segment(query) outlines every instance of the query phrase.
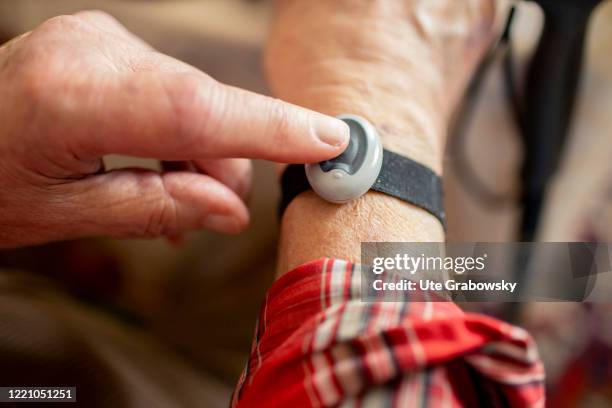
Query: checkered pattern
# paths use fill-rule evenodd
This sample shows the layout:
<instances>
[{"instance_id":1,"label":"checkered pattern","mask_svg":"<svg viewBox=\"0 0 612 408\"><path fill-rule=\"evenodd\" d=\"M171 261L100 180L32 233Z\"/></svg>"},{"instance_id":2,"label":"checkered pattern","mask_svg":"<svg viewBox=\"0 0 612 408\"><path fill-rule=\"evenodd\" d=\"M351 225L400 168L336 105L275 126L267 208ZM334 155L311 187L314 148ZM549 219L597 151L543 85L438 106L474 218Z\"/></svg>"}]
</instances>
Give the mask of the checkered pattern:
<instances>
[{"instance_id":1,"label":"checkered pattern","mask_svg":"<svg viewBox=\"0 0 612 408\"><path fill-rule=\"evenodd\" d=\"M251 356L234 392L232 406L278 407L333 406L351 407L470 406L544 406L544 372L532 339L524 330L482 315L464 313L451 302L364 302L360 301L361 283L360 266L349 262L325 258L302 265L280 278L267 293L257 326Z\"/></svg>"}]
</instances>

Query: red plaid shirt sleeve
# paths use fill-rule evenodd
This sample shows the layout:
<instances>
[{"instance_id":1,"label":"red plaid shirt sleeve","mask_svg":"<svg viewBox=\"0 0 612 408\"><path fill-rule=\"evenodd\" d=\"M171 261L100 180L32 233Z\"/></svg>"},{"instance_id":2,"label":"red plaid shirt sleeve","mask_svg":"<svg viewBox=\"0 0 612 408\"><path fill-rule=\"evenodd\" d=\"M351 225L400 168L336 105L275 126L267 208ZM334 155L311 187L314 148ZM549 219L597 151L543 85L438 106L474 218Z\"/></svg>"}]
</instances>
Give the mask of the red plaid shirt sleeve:
<instances>
[{"instance_id":1,"label":"red plaid shirt sleeve","mask_svg":"<svg viewBox=\"0 0 612 408\"><path fill-rule=\"evenodd\" d=\"M276 281L269 291L262 307L249 360L236 387L232 400L232 407L385 406L544 406L544 372L533 340L524 330L482 315L465 313L451 302L361 302L361 267L350 262L325 258L308 263L289 272Z\"/></svg>"}]
</instances>

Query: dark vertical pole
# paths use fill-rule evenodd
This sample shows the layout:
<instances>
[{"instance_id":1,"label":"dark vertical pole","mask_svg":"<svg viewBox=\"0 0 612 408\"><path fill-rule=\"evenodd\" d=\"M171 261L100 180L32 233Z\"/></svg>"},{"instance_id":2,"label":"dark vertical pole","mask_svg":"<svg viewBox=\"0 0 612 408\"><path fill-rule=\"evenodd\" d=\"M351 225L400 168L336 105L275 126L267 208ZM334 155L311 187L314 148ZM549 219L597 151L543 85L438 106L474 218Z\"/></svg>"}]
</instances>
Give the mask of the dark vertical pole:
<instances>
[{"instance_id":1,"label":"dark vertical pole","mask_svg":"<svg viewBox=\"0 0 612 408\"><path fill-rule=\"evenodd\" d=\"M541 6L545 20L540 40L528 68L525 87L523 109L520 116L521 121L520 125L524 149L524 158L521 175L522 179L522 190L521 203L523 211L519 239L524 242L534 241L547 187L557 169L564 150L574 108L582 65L584 44L588 23L593 10L602 0L533 0ZM519 254L515 261L516 274L515 279L519 291L525 285L530 256L525 254ZM508 303L502 316L509 321L516 321L519 317L522 303Z\"/></svg>"},{"instance_id":2,"label":"dark vertical pole","mask_svg":"<svg viewBox=\"0 0 612 408\"><path fill-rule=\"evenodd\" d=\"M532 241L534 238L548 183L557 169L565 144L572 115L582 65L584 40L589 18L594 8L602 0L536 0L543 10L545 22L539 43L528 69L524 96L523 135L525 151L522 172L522 202L523 212L520 234L521 241Z\"/></svg>"}]
</instances>

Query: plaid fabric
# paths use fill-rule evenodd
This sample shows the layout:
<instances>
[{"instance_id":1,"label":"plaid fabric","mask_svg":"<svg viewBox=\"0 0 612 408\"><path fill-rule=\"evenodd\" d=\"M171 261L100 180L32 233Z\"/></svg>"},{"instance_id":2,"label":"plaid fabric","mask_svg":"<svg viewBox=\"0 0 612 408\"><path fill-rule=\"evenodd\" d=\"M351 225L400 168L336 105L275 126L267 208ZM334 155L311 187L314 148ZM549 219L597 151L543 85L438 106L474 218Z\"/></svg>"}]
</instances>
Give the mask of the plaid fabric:
<instances>
[{"instance_id":1,"label":"plaid fabric","mask_svg":"<svg viewBox=\"0 0 612 408\"><path fill-rule=\"evenodd\" d=\"M345 261L326 258L307 263L282 276L268 292L258 322L250 358L237 385L232 401L232 407L376 406L544 406L544 373L534 342L524 330L482 315L464 313L455 304L448 302L361 302L360 297L361 287L359 266Z\"/></svg>"}]
</instances>

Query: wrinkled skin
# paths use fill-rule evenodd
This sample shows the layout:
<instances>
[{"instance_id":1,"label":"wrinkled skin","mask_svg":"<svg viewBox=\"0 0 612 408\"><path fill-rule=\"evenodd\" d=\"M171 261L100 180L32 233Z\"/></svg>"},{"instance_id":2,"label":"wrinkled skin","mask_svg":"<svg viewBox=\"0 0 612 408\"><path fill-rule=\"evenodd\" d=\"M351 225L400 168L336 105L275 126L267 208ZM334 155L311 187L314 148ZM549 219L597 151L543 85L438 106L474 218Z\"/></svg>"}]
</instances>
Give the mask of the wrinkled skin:
<instances>
[{"instance_id":1,"label":"wrinkled skin","mask_svg":"<svg viewBox=\"0 0 612 408\"><path fill-rule=\"evenodd\" d=\"M386 148L425 164L441 175L443 157L450 117L457 107L466 86L481 58L500 30L508 3L504 0L349 0L320 1L302 0L277 0L275 17L268 41L265 63L268 80L275 95L290 102L332 115L347 112L358 114L370 120L376 127ZM420 208L381 193L371 192L339 208L321 200L311 192L305 192L288 206L283 219L279 254L278 273L283 273L305 262L321 257L334 257L358 262L360 258L360 242L411 241L443 242L445 238L443 229L437 219Z\"/></svg>"},{"instance_id":2,"label":"wrinkled skin","mask_svg":"<svg viewBox=\"0 0 612 408\"><path fill-rule=\"evenodd\" d=\"M340 153L347 142L348 128L340 121L281 101L220 84L196 68L159 53L129 32L110 16L100 12L82 12L75 15L57 17L0 47L0 233L0 247L11 247L87 236L148 237L179 234L186 230L207 229L234 234L247 227L249 216L244 200L250 188L251 166L247 158L260 158L284 162L310 162L328 159ZM102 158L109 153L176 161L172 167L181 171L156 172L139 169L127 169L105 172Z\"/></svg>"}]
</instances>

